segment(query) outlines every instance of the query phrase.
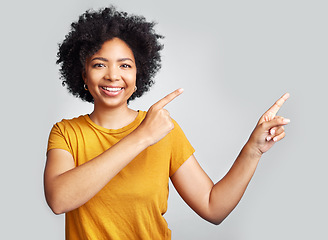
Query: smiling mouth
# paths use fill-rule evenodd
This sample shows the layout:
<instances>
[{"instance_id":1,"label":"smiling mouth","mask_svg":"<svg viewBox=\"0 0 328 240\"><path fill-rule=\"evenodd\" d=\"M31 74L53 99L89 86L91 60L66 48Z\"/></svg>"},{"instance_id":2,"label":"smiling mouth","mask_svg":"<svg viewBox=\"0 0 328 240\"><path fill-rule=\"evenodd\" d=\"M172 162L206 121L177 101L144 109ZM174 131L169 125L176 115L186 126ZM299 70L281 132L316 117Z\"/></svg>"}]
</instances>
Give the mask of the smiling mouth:
<instances>
[{"instance_id":1,"label":"smiling mouth","mask_svg":"<svg viewBox=\"0 0 328 240\"><path fill-rule=\"evenodd\" d=\"M119 87L121 88L117 87L113 88L114 87L102 87L102 89L103 89L110 92L117 92L123 89L123 87Z\"/></svg>"}]
</instances>

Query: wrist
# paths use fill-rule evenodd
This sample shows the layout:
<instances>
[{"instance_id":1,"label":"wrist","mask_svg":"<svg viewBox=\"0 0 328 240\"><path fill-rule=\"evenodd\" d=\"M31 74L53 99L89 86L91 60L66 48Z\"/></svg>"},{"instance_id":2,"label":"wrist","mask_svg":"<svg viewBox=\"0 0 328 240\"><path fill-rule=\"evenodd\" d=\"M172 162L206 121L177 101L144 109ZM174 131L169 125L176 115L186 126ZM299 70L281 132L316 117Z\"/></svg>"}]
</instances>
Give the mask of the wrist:
<instances>
[{"instance_id":1,"label":"wrist","mask_svg":"<svg viewBox=\"0 0 328 240\"><path fill-rule=\"evenodd\" d=\"M263 153L263 152L260 151L260 149L250 142L248 141L245 145L242 151L244 152L252 158L257 159L259 160L261 157Z\"/></svg>"},{"instance_id":2,"label":"wrist","mask_svg":"<svg viewBox=\"0 0 328 240\"><path fill-rule=\"evenodd\" d=\"M136 145L140 146L145 149L146 148L150 146L151 146L151 141L150 137L147 137L147 134L145 134L142 128L142 127L139 126L139 127L134 130L134 131L130 133L130 137L134 138L134 141L138 144Z\"/></svg>"}]
</instances>

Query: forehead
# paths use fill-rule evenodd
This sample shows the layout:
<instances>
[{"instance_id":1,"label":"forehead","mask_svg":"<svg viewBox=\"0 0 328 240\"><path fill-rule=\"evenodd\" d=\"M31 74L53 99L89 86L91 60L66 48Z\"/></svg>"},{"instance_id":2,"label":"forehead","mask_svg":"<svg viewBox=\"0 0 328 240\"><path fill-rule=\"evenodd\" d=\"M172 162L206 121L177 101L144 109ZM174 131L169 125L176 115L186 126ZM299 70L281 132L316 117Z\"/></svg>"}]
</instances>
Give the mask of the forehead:
<instances>
[{"instance_id":1,"label":"forehead","mask_svg":"<svg viewBox=\"0 0 328 240\"><path fill-rule=\"evenodd\" d=\"M108 58L119 58L126 57L133 58L134 60L134 55L131 49L127 44L127 43L122 40L118 38L114 38L110 40L104 42L100 50L93 55L94 56L102 56Z\"/></svg>"}]
</instances>

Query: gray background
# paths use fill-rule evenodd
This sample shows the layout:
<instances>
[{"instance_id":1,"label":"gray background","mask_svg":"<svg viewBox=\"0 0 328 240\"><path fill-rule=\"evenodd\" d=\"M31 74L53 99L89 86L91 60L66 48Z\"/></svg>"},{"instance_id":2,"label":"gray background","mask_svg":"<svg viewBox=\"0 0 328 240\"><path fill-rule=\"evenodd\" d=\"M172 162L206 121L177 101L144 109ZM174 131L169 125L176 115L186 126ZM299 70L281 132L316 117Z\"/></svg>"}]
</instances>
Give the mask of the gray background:
<instances>
[{"instance_id":1,"label":"gray background","mask_svg":"<svg viewBox=\"0 0 328 240\"><path fill-rule=\"evenodd\" d=\"M42 178L48 134L53 124L63 118L69 118L91 112L93 106L70 96L58 81L58 68L55 64L57 45L68 31L70 23L87 9L103 7L113 2L120 10L143 15L149 20L158 21L157 31L164 35L163 66L156 79L157 83L149 93L131 104L132 108L146 110L156 101L178 87L183 87L186 92L167 107L171 114L180 124L196 151L196 157L213 181L218 181L229 169L262 113L285 92L290 92L291 97L281 110L280 115L290 118L292 123L286 129L287 137L263 157L243 199L231 215L219 226L214 226L198 217L180 198L171 185L168 211L165 216L173 232L172 239L240 239L245 240L280 239L328 239L327 228L328 201L327 188L327 100L326 90L328 53L327 14L327 1L278 0L274 1L216 1L212 0L194 1L135 1L67 0L48 1L34 0L26 1L19 0L2 2L1 27L1 127L1 154L1 239L64 239L64 216L55 216L47 206L43 194Z\"/></svg>"}]
</instances>

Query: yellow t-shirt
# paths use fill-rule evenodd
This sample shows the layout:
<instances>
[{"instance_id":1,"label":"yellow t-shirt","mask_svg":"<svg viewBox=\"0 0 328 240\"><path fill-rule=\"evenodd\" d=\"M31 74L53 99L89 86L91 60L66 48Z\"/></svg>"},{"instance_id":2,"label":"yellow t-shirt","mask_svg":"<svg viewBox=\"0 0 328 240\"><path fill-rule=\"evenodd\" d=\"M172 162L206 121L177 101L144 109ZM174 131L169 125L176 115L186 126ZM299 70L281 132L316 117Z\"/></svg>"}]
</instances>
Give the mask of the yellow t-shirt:
<instances>
[{"instance_id":1,"label":"yellow t-shirt","mask_svg":"<svg viewBox=\"0 0 328 240\"><path fill-rule=\"evenodd\" d=\"M169 190L168 185L169 177L193 154L194 150L177 123L173 120L175 127L171 132L160 141L144 150L114 177L106 186L84 205L66 214L66 239L73 240L94 239L157 239L171 239L171 232L163 216L167 209L167 202ZM70 120L63 120L53 126L49 137L48 150L57 148L66 150L71 153L75 161L76 167L99 155L137 128L146 116L146 112L139 111L137 118L130 124L120 129L106 129L92 122L88 115L81 116Z\"/></svg>"}]
</instances>

